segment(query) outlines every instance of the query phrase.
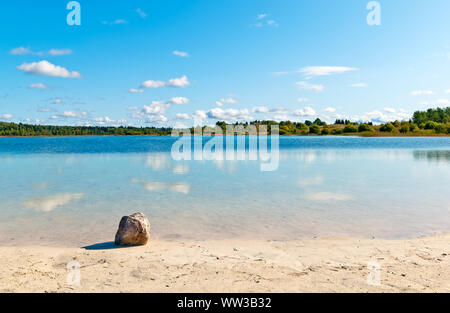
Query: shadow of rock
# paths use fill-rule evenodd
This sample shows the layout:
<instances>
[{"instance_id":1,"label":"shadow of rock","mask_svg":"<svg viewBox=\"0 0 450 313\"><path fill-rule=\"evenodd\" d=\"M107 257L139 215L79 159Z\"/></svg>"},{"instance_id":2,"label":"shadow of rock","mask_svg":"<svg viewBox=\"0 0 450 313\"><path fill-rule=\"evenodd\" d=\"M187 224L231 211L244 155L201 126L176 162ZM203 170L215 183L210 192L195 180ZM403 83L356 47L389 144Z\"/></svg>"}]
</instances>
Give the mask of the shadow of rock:
<instances>
[{"instance_id":1,"label":"shadow of rock","mask_svg":"<svg viewBox=\"0 0 450 313\"><path fill-rule=\"evenodd\" d=\"M137 247L136 246L132 246L114 245L116 244L112 241L108 242L99 243L83 247L82 248L82 249L89 250L104 250L121 249L133 247Z\"/></svg>"}]
</instances>

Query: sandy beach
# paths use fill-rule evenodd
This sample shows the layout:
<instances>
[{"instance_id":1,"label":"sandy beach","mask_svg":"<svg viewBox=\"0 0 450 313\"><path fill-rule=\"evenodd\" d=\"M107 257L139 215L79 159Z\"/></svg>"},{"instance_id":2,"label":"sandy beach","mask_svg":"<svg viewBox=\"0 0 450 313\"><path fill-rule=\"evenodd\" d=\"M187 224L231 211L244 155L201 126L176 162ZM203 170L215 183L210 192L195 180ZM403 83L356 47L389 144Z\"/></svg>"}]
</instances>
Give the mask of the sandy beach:
<instances>
[{"instance_id":1,"label":"sandy beach","mask_svg":"<svg viewBox=\"0 0 450 313\"><path fill-rule=\"evenodd\" d=\"M111 243L95 245L88 248L28 247L0 247L0 292L436 292L450 292L450 234L440 234L428 237L408 240L378 240L347 238L326 238L284 242L237 240L182 242L151 241L146 247L115 248ZM80 264L80 286L67 284L67 275L71 273L66 264L74 260ZM368 284L366 278L375 272L368 267L368 261L379 265L380 285Z\"/></svg>"}]
</instances>

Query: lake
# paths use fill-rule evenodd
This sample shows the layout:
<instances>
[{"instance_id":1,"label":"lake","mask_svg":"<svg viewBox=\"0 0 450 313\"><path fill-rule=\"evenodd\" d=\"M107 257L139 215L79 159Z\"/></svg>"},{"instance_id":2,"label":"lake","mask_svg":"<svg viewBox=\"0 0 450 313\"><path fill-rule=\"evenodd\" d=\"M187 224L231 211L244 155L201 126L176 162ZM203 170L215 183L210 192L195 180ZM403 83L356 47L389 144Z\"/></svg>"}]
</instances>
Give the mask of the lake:
<instances>
[{"instance_id":1,"label":"lake","mask_svg":"<svg viewBox=\"0 0 450 313\"><path fill-rule=\"evenodd\" d=\"M272 240L292 240L304 238L335 236L350 236L393 239L411 238L450 230L450 138L370 138L348 137L279 137L279 165L277 170L265 172L260 170L260 162L247 160L175 161L170 155L171 147L178 138L166 137L56 137L52 138L0 138L0 246L30 245L79 246L113 240L120 218L135 212L143 212L151 221L153 238L164 240L259 239Z\"/></svg>"}]
</instances>

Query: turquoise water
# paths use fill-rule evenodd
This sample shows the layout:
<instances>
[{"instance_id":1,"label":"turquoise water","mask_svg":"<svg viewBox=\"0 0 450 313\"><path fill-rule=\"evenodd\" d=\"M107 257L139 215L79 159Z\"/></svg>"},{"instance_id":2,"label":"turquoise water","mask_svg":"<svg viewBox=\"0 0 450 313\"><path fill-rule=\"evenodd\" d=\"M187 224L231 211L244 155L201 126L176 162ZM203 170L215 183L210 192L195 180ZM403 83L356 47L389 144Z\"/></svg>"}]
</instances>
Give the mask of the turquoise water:
<instances>
[{"instance_id":1,"label":"turquoise water","mask_svg":"<svg viewBox=\"0 0 450 313\"><path fill-rule=\"evenodd\" d=\"M345 137L280 137L280 161L278 169L272 172L261 172L259 161L176 161L171 158L170 149L176 138L164 137L78 137L74 138L0 138L0 245L50 245L79 246L113 240L121 216L140 211L150 218L153 238L168 240L202 240L235 238L285 240L329 236L349 236L385 238L409 238L450 230L450 138L367 138Z\"/></svg>"}]
</instances>

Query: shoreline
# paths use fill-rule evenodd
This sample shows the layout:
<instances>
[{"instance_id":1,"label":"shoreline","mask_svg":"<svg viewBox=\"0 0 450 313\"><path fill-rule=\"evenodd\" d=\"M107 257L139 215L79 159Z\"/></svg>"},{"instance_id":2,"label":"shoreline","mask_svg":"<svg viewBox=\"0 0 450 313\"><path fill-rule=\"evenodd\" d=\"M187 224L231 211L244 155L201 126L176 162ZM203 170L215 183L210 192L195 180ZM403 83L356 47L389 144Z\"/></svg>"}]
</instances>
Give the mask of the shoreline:
<instances>
[{"instance_id":1,"label":"shoreline","mask_svg":"<svg viewBox=\"0 0 450 313\"><path fill-rule=\"evenodd\" d=\"M352 134L326 135L316 135L312 134L304 135L296 135L292 134L284 135L279 135L279 137L349 137L372 138L425 138L446 137L450 137L450 134L408 134L404 135L398 134L363 134L357 135L359 134L350 133ZM173 137L170 135L156 135L151 135L73 135L51 136L46 135L26 136L0 136L0 138L65 138L88 137ZM272 137L269 133L266 137ZM204 137L213 137L211 136L204 135ZM237 136L244 136L242 135L234 135ZM225 136L223 135L216 135L219 136Z\"/></svg>"},{"instance_id":2,"label":"shoreline","mask_svg":"<svg viewBox=\"0 0 450 313\"><path fill-rule=\"evenodd\" d=\"M386 240L337 237L310 239L283 242L245 239L209 241L150 241L147 246L118 248L110 243L92 246L88 249L33 246L11 247L0 247L0 292L220 292L224 293L235 292L450 292L450 233L446 233L413 239L399 240ZM73 259L80 264L81 286L68 285L66 279L70 271L66 267ZM366 280L371 271L367 262L376 262L380 267L381 285L369 285Z\"/></svg>"}]
</instances>

